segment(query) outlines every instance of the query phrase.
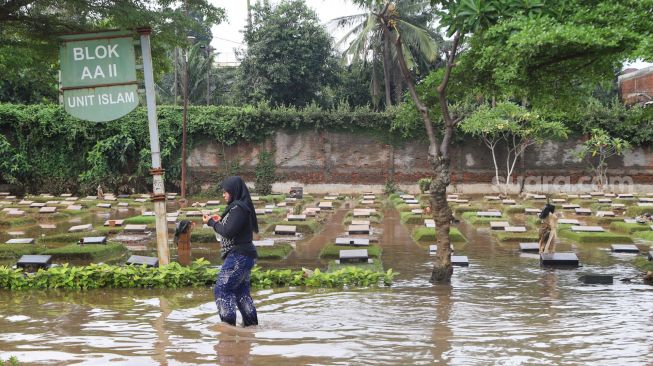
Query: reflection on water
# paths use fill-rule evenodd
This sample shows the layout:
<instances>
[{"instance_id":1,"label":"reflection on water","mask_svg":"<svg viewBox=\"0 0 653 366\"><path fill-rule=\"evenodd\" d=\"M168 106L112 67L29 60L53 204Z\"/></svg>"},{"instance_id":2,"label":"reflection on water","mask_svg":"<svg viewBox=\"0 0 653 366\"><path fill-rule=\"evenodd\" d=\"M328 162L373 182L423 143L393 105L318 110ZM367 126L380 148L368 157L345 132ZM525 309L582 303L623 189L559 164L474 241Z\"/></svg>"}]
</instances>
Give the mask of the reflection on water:
<instances>
[{"instance_id":1,"label":"reflection on water","mask_svg":"<svg viewBox=\"0 0 653 366\"><path fill-rule=\"evenodd\" d=\"M450 286L433 286L428 282L432 261L425 248L414 244L395 211L387 211L382 228L383 266L401 272L392 288L343 290L278 289L254 292L261 325L253 330L220 326L210 289L53 291L0 292L0 359L15 355L25 364L90 365L184 365L188 364L251 365L309 364L326 365L434 365L651 365L653 287L639 284L623 284L618 278L635 276L636 272L628 263L633 257L612 255L602 246L582 246L562 242L559 249L576 251L585 267L577 270L549 270L540 268L537 257L519 254L516 243L499 243L491 240L489 231L459 225L470 242L456 245L457 254L469 256L470 268L456 268ZM615 284L586 286L577 281L578 276L585 271L616 274ZM296 264L307 264L319 249L318 243L307 240L298 244ZM327 226L321 236L338 235L339 228Z\"/></svg>"}]
</instances>

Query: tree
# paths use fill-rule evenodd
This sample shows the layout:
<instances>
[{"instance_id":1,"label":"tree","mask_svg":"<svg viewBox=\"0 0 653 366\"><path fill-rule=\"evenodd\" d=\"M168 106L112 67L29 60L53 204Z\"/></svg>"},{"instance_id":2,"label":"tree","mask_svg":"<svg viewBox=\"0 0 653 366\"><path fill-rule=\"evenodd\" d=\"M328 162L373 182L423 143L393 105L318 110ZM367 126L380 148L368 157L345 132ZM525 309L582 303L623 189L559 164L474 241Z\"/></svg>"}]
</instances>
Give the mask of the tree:
<instances>
[{"instance_id":1,"label":"tree","mask_svg":"<svg viewBox=\"0 0 653 366\"><path fill-rule=\"evenodd\" d=\"M133 29L144 26L152 26L152 52L155 69L159 77L170 66L165 50L186 43L186 34L190 31L201 32L205 27L221 22L224 18L224 10L211 5L208 0L186 0L195 14L200 14L204 22L185 16L184 12L174 8L175 2L168 0L33 0L7 0L0 8L0 72L5 80L3 84L8 84L18 88L12 94L0 93L0 101L36 102L44 99L52 101L56 100L59 36L66 33L85 32L107 29ZM38 84L38 88L31 87Z\"/></svg>"},{"instance_id":2,"label":"tree","mask_svg":"<svg viewBox=\"0 0 653 366\"><path fill-rule=\"evenodd\" d=\"M276 8L265 4L252 7L253 25L247 28L244 37L248 47L240 66L239 90L245 101L252 103L260 101L267 101L277 105L289 105L304 106L318 98L318 93L324 85L330 85L336 76L337 62L332 53L330 36L320 24L314 11L309 9L302 0L282 1Z\"/></svg>"},{"instance_id":3,"label":"tree","mask_svg":"<svg viewBox=\"0 0 653 366\"><path fill-rule=\"evenodd\" d=\"M630 143L620 138L611 136L603 130L597 128L592 130L591 137L585 141L577 155L580 160L588 160L595 177L594 181L600 190L604 189L608 186L607 167L608 169L607 160L611 157L617 155L622 155L626 150L630 148Z\"/></svg>"},{"instance_id":4,"label":"tree","mask_svg":"<svg viewBox=\"0 0 653 366\"><path fill-rule=\"evenodd\" d=\"M541 143L548 138L566 138L568 133L567 127L559 121L549 121L545 120L535 112L531 112L522 107L510 102L502 102L493 107L488 104L484 104L470 116L464 119L460 126L461 130L473 136L479 137L490 150L492 155L495 172L495 184L501 187L504 194L508 194L516 164L519 158L522 157L528 147L534 144ZM497 149L501 146L505 152L505 175L500 175L499 171L501 165L497 159Z\"/></svg>"},{"instance_id":5,"label":"tree","mask_svg":"<svg viewBox=\"0 0 653 366\"><path fill-rule=\"evenodd\" d=\"M451 46L445 53L445 63L443 68L434 73L432 80L438 80L430 95L419 94L411 77L409 66L398 57L400 69L408 86L412 101L424 126L429 143L428 155L433 167L433 178L430 190L434 218L436 222L438 251L431 278L433 282L449 282L453 271L450 260L449 223L451 219L451 211L446 201L446 189L450 182L450 147L456 128L465 116L450 109L450 104L459 102L461 98L477 97L524 100L532 107L555 109L569 102L578 101L577 91L581 81L610 79L614 77L613 69L625 60L640 57L651 58L650 41L653 17L642 17L641 14L649 14L653 5L652 0L601 1L561 0L557 1L527 0L434 0L430 3L440 9L441 24L451 39ZM403 51L403 34L390 22L399 15L383 12L382 16L398 53ZM441 121L437 135L431 118L431 114ZM456 86L457 100L449 93L449 85ZM435 100L434 104L427 104L423 101ZM460 88L462 79L466 83Z\"/></svg>"},{"instance_id":6,"label":"tree","mask_svg":"<svg viewBox=\"0 0 653 366\"><path fill-rule=\"evenodd\" d=\"M332 23L339 27L352 27L337 44L349 41L349 46L343 53L343 58L348 61L357 62L376 62L381 64L383 73L372 73L372 85L377 86L383 81L386 107L392 106L392 86L393 80L395 85L395 96L398 105L403 93L401 75L397 67L397 54L393 48L387 35L383 30L384 24L381 14L385 12L394 12L403 16L396 19L396 25L406 36L405 49L403 53L407 64L417 66L412 70L416 72L420 71L427 74L437 57L438 44L442 42L442 38L428 27L432 20L433 12L429 5L428 1L418 0L400 0L392 3L392 9L386 9L385 5L373 0L353 0L366 10L362 13L333 19ZM374 98L377 89L371 89Z\"/></svg>"}]
</instances>

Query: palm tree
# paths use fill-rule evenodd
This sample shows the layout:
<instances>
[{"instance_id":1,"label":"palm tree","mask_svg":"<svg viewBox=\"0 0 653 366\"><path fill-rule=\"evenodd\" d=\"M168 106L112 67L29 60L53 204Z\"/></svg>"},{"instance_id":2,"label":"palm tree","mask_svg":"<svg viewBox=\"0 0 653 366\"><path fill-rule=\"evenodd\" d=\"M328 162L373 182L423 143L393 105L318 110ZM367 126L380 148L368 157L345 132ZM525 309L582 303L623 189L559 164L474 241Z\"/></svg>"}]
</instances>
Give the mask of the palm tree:
<instances>
[{"instance_id":1,"label":"palm tree","mask_svg":"<svg viewBox=\"0 0 653 366\"><path fill-rule=\"evenodd\" d=\"M394 14L392 26L400 30L403 36L404 46L403 54L406 64L415 71L418 64L423 67L434 64L438 56L438 44L442 43L442 38L435 32L427 28L432 13L429 1L417 0L399 0L394 3L387 2L379 6L375 0L352 0L366 11L362 13L333 19L331 23L338 27L352 27L337 44L340 45L349 41L347 49L343 53L343 57L348 62L362 61L364 62L381 60L383 68L383 80L385 88L385 100L386 106L392 106L392 75L395 75L395 85L399 84L398 91L394 94L400 94L401 83L396 58L399 54L393 46L387 32L383 32L383 28L388 26L385 20L389 14ZM372 73L372 94L374 98L374 86L380 85L379 73ZM401 95L396 95L398 101Z\"/></svg>"},{"instance_id":2,"label":"palm tree","mask_svg":"<svg viewBox=\"0 0 653 366\"><path fill-rule=\"evenodd\" d=\"M214 86L216 84L207 79L216 74L210 70L213 64L213 54L207 52L202 48L200 44L196 43L188 51L189 98L189 104L206 104L207 82ZM173 64L173 72L164 76L161 81L156 85L159 98L165 103L176 104L178 91L183 89L183 78L182 71L185 60L184 55L184 51L175 51L170 54Z\"/></svg>"}]
</instances>

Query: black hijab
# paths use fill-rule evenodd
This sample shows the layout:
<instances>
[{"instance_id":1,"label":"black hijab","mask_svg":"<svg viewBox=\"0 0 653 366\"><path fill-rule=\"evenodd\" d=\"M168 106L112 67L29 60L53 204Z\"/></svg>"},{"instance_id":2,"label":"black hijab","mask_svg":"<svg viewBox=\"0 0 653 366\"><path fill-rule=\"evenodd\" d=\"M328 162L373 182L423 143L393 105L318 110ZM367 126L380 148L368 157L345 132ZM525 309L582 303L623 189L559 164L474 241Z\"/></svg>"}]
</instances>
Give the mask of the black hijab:
<instances>
[{"instance_id":1,"label":"black hijab","mask_svg":"<svg viewBox=\"0 0 653 366\"><path fill-rule=\"evenodd\" d=\"M240 176L229 176L220 185L222 189L230 194L230 200L222 215L223 218L234 206L239 206L247 212L254 232L258 233L259 230L254 206L252 202L250 194L246 185Z\"/></svg>"},{"instance_id":2,"label":"black hijab","mask_svg":"<svg viewBox=\"0 0 653 366\"><path fill-rule=\"evenodd\" d=\"M555 206L548 203L546 205L539 215L539 219L543 219L547 218L549 214L554 213L555 209Z\"/></svg>"}]
</instances>

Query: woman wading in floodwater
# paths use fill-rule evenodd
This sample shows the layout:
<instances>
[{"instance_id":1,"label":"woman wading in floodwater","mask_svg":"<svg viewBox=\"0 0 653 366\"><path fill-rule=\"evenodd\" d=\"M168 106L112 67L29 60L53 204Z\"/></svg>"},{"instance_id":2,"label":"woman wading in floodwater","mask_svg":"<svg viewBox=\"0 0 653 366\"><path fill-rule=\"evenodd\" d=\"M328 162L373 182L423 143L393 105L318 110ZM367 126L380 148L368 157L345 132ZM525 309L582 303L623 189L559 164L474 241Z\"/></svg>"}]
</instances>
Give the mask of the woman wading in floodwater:
<instances>
[{"instance_id":1,"label":"woman wading in floodwater","mask_svg":"<svg viewBox=\"0 0 653 366\"><path fill-rule=\"evenodd\" d=\"M541 224L539 231L539 253L555 253L555 240L557 236L557 228L558 218L555 213L555 206L547 203L545 207L540 214Z\"/></svg>"},{"instance_id":2,"label":"woman wading in floodwater","mask_svg":"<svg viewBox=\"0 0 653 366\"><path fill-rule=\"evenodd\" d=\"M203 214L203 222L214 229L221 238L221 256L224 262L218 275L214 289L215 300L221 320L231 325L236 325L236 307L240 311L243 318L243 323L245 327L258 324L257 313L250 294L250 272L256 261L257 255L256 249L253 243L253 232L259 232L255 210L248 190L242 178L237 176L233 176L225 179L221 184L224 198L228 205L222 214L211 217Z\"/></svg>"}]
</instances>

